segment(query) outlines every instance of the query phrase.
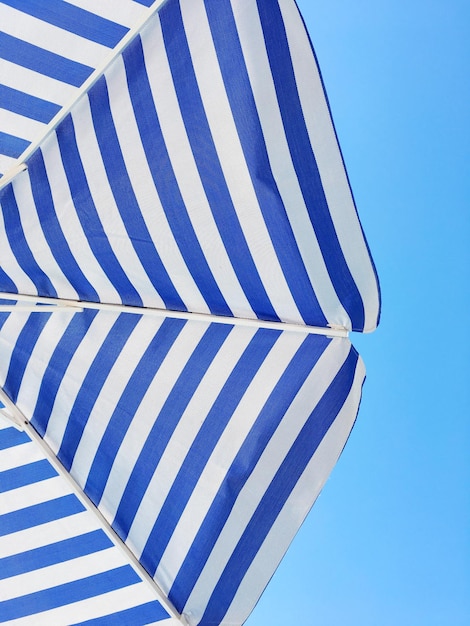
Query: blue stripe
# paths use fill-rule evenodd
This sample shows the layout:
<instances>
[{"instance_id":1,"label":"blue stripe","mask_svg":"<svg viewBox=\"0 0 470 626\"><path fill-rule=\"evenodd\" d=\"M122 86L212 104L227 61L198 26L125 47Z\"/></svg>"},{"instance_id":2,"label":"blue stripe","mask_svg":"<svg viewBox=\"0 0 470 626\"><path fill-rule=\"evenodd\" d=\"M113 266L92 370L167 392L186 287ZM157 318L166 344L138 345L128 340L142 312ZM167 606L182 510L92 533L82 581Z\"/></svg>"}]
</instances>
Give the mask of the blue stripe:
<instances>
[{"instance_id":1,"label":"blue stripe","mask_svg":"<svg viewBox=\"0 0 470 626\"><path fill-rule=\"evenodd\" d=\"M258 0L257 2L266 44L269 60L285 130L297 176L299 180L311 221L333 284L341 302L353 322L353 330L362 330L364 326L364 306L360 294L344 257L328 207L316 161L310 141L302 110L281 12L277 2Z\"/></svg>"},{"instance_id":2,"label":"blue stripe","mask_svg":"<svg viewBox=\"0 0 470 626\"><path fill-rule=\"evenodd\" d=\"M44 236L55 259L65 276L77 293L81 300L99 302L99 295L83 273L77 261L72 253L57 216L42 152L39 148L28 161L28 171L31 183L32 192L37 212ZM62 211L62 207L57 207L57 210Z\"/></svg>"},{"instance_id":3,"label":"blue stripe","mask_svg":"<svg viewBox=\"0 0 470 626\"><path fill-rule=\"evenodd\" d=\"M0 430L0 450L3 450L30 442L30 440L26 433L19 431L15 428L6 428Z\"/></svg>"},{"instance_id":4,"label":"blue stripe","mask_svg":"<svg viewBox=\"0 0 470 626\"><path fill-rule=\"evenodd\" d=\"M57 293L51 281L47 275L40 267L36 261L33 254L30 249L23 230L18 207L12 186L8 185L5 189L2 199L3 216L5 224L5 228L12 251L18 263L23 270L33 282L39 294L43 294L53 297L57 297Z\"/></svg>"},{"instance_id":5,"label":"blue stripe","mask_svg":"<svg viewBox=\"0 0 470 626\"><path fill-rule=\"evenodd\" d=\"M28 507L2 515L0 515L0 536L3 536L40 525L83 512L86 509L74 495L69 495Z\"/></svg>"},{"instance_id":6,"label":"blue stripe","mask_svg":"<svg viewBox=\"0 0 470 626\"><path fill-rule=\"evenodd\" d=\"M164 40L180 108L199 174L218 229L231 263L247 299L256 315L261 318L275 321L279 319L265 290L239 222L217 153L199 90L184 29L179 3L171 2L165 4L160 12ZM231 49L231 44L227 38L224 43Z\"/></svg>"},{"instance_id":7,"label":"blue stripe","mask_svg":"<svg viewBox=\"0 0 470 626\"><path fill-rule=\"evenodd\" d=\"M154 2L154 0L132 0L135 2L139 4L143 5L147 7L150 7Z\"/></svg>"},{"instance_id":8,"label":"blue stripe","mask_svg":"<svg viewBox=\"0 0 470 626\"><path fill-rule=\"evenodd\" d=\"M10 314L11 313L0 313L0 331L8 318Z\"/></svg>"},{"instance_id":9,"label":"blue stripe","mask_svg":"<svg viewBox=\"0 0 470 626\"><path fill-rule=\"evenodd\" d=\"M4 85L0 85L0 108L6 109L15 113L47 124L56 114L62 108L58 105Z\"/></svg>"},{"instance_id":10,"label":"blue stripe","mask_svg":"<svg viewBox=\"0 0 470 626\"><path fill-rule=\"evenodd\" d=\"M64 167L76 211L89 244L96 259L121 297L122 303L137 306L142 306L142 300L119 263L109 242L91 194L77 145L72 117L68 115L62 122L57 130L57 137Z\"/></svg>"},{"instance_id":11,"label":"blue stripe","mask_svg":"<svg viewBox=\"0 0 470 626\"><path fill-rule=\"evenodd\" d=\"M310 335L305 339L269 397L231 465L181 566L169 592L169 598L176 608L182 611L193 588L224 526L240 493L254 469L262 454L297 394L331 340L322 337Z\"/></svg>"},{"instance_id":12,"label":"blue stripe","mask_svg":"<svg viewBox=\"0 0 470 626\"><path fill-rule=\"evenodd\" d=\"M239 136L259 205L284 275L297 306L306 324L326 326L327 321L319 305L303 261L271 168L263 133L241 47L231 6L228 0L207 1L205 4L219 63Z\"/></svg>"},{"instance_id":13,"label":"blue stripe","mask_svg":"<svg viewBox=\"0 0 470 626\"><path fill-rule=\"evenodd\" d=\"M87 479L85 491L92 501L97 505L100 500L116 455L128 429L151 383L164 360L186 323L185 320L165 319L150 343L122 393L104 434L102 438Z\"/></svg>"},{"instance_id":14,"label":"blue stripe","mask_svg":"<svg viewBox=\"0 0 470 626\"><path fill-rule=\"evenodd\" d=\"M0 57L13 63L27 68L65 83L78 87L88 78L93 71L93 68L87 66L73 61L7 34L0 31Z\"/></svg>"},{"instance_id":15,"label":"blue stripe","mask_svg":"<svg viewBox=\"0 0 470 626\"><path fill-rule=\"evenodd\" d=\"M138 583L140 579L130 566L125 566L79 580L71 582L16 598L0 602L0 622L17 619L77 602L100 595Z\"/></svg>"},{"instance_id":16,"label":"blue stripe","mask_svg":"<svg viewBox=\"0 0 470 626\"><path fill-rule=\"evenodd\" d=\"M106 81L103 76L90 91L89 96L91 111L97 139L108 178L115 200L130 240L151 282L164 301L166 308L186 311L186 307L176 290L164 266L152 240L134 193L122 154L111 111Z\"/></svg>"},{"instance_id":17,"label":"blue stripe","mask_svg":"<svg viewBox=\"0 0 470 626\"><path fill-rule=\"evenodd\" d=\"M18 289L12 279L8 276L4 270L0 266L0 291L8 293L18 293ZM1 196L0 199L1 202Z\"/></svg>"},{"instance_id":18,"label":"blue stripe","mask_svg":"<svg viewBox=\"0 0 470 626\"><path fill-rule=\"evenodd\" d=\"M169 618L170 616L162 606L156 600L145 604L102 617L89 620L71 625L75 626L145 626L149 624Z\"/></svg>"},{"instance_id":19,"label":"blue stripe","mask_svg":"<svg viewBox=\"0 0 470 626\"><path fill-rule=\"evenodd\" d=\"M232 316L232 313L221 292L213 276L191 222L179 188L162 133L145 67L141 39L137 38L123 53L128 80L129 90L140 135L154 183L174 237L187 266L208 306L213 314ZM174 6L173 2L165 6Z\"/></svg>"},{"instance_id":20,"label":"blue stripe","mask_svg":"<svg viewBox=\"0 0 470 626\"><path fill-rule=\"evenodd\" d=\"M21 384L27 364L36 343L51 314L47 313L36 314L32 312L23 327L16 342L10 361L8 372L4 386L4 389L14 403L16 403Z\"/></svg>"},{"instance_id":21,"label":"blue stripe","mask_svg":"<svg viewBox=\"0 0 470 626\"><path fill-rule=\"evenodd\" d=\"M272 481L240 539L215 587L199 625L206 626L221 623L247 571L287 500L329 428L337 416L347 398L352 387L358 355L352 347L350 353L330 386L308 419Z\"/></svg>"},{"instance_id":22,"label":"blue stripe","mask_svg":"<svg viewBox=\"0 0 470 626\"><path fill-rule=\"evenodd\" d=\"M112 48L127 34L128 28L61 0L2 0L3 3L48 23L105 46Z\"/></svg>"},{"instance_id":23,"label":"blue stripe","mask_svg":"<svg viewBox=\"0 0 470 626\"><path fill-rule=\"evenodd\" d=\"M88 533L67 539L48 545L0 559L0 580L5 579L60 563L104 550L114 546L110 540L102 530L97 530Z\"/></svg>"},{"instance_id":24,"label":"blue stripe","mask_svg":"<svg viewBox=\"0 0 470 626\"><path fill-rule=\"evenodd\" d=\"M176 526L201 474L205 467L216 445L253 378L275 343L279 336L279 332L262 329L257 332L235 366L203 422L199 431L186 455L185 459L174 481L163 506L160 511L141 555L140 561L150 574L153 575Z\"/></svg>"},{"instance_id":25,"label":"blue stripe","mask_svg":"<svg viewBox=\"0 0 470 626\"><path fill-rule=\"evenodd\" d=\"M0 493L2 493L23 487L27 485L34 484L57 476L57 473L50 463L45 459L0 472Z\"/></svg>"},{"instance_id":26,"label":"blue stripe","mask_svg":"<svg viewBox=\"0 0 470 626\"><path fill-rule=\"evenodd\" d=\"M31 142L27 140L8 134L4 132L0 131L0 154L13 158L17 158L27 149Z\"/></svg>"},{"instance_id":27,"label":"blue stripe","mask_svg":"<svg viewBox=\"0 0 470 626\"><path fill-rule=\"evenodd\" d=\"M70 322L56 346L41 381L38 397L31 422L40 435L44 437L54 405L57 393L70 363L81 342L86 335L97 314L97 311L85 310L81 313L73 316Z\"/></svg>"},{"instance_id":28,"label":"blue stripe","mask_svg":"<svg viewBox=\"0 0 470 626\"><path fill-rule=\"evenodd\" d=\"M67 422L67 426L57 455L66 470L70 469L84 429L95 403L110 372L133 331L140 320L140 316L131 314L121 314L107 335L103 343L97 350L95 356L74 402Z\"/></svg>"},{"instance_id":29,"label":"blue stripe","mask_svg":"<svg viewBox=\"0 0 470 626\"><path fill-rule=\"evenodd\" d=\"M124 540L127 536L136 513L151 479L161 459L167 445L177 425L207 370L233 327L228 325L216 324L211 324L190 357L158 415L129 478L118 508L113 525L116 530Z\"/></svg>"}]
</instances>

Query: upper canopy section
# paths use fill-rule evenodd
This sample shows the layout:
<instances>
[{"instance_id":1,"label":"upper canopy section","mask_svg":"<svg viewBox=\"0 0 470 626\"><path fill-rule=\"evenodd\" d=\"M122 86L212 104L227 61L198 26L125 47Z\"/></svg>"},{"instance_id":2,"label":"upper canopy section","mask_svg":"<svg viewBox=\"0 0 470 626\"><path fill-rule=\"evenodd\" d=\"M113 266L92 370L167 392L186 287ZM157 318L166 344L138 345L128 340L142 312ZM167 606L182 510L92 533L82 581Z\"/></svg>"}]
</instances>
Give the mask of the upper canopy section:
<instances>
[{"instance_id":1,"label":"upper canopy section","mask_svg":"<svg viewBox=\"0 0 470 626\"><path fill-rule=\"evenodd\" d=\"M5 174L30 144L40 141L48 124L62 109L75 99L83 84L112 54L118 43L150 13L148 7L154 0L108 0L97 2L93 0L80 0L69 2L61 0L2 0L0 8L0 175Z\"/></svg>"},{"instance_id":2,"label":"upper canopy section","mask_svg":"<svg viewBox=\"0 0 470 626\"><path fill-rule=\"evenodd\" d=\"M2 91L12 130L0 138L12 165L29 142L43 135L26 155L26 168L0 191L0 291L169 309L369 331L376 327L380 306L377 278L357 215L311 43L293 0L169 0L154 14L141 3L125 0L113 1L111 15L94 14L94 2L77 0L72 4L50 0L44 2L11 0L0 5L5 32L1 40ZM44 134L46 124L74 93L77 101L53 130ZM94 72L123 37L130 40L103 71ZM148 14L149 18L133 37L128 28ZM88 80L91 86L80 92L80 84Z\"/></svg>"}]
</instances>

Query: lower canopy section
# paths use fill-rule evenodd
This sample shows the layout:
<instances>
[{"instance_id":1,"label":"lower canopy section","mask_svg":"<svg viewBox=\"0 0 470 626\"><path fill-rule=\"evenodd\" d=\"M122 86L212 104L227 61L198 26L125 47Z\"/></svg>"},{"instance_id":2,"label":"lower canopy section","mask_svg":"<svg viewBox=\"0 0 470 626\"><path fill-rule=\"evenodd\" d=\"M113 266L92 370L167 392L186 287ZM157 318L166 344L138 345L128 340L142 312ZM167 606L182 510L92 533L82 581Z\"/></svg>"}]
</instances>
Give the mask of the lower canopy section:
<instances>
[{"instance_id":1,"label":"lower canopy section","mask_svg":"<svg viewBox=\"0 0 470 626\"><path fill-rule=\"evenodd\" d=\"M241 624L247 618L329 475L342 450L356 418L364 375L364 365L349 340L267 329L104 312L88 311L81 313L17 313L0 315L0 382L5 393L25 415L75 481L155 581L178 612L191 625ZM73 603L49 607L41 568L52 567L65 572L64 584L72 593L88 580L96 596L125 593L141 584L133 570L115 561L109 569L83 572L80 563L96 562L105 568L101 555L113 551L97 529L74 530L59 541L82 535L105 544L99 549L79 547L81 540L73 539L77 556L67 557L62 549L46 548L58 541L47 529L62 517L68 521L93 515L80 510L62 516L61 507L82 505L68 493L54 491L58 479L35 451L30 461L23 451L35 448L17 430L3 428L0 457L13 510L0 517L0 530L19 571L0 568L13 591L6 595L8 606L31 606L30 614L68 609L79 624ZM9 520L20 519L22 510L40 511L42 506L51 511L45 518L28 515L32 528L9 527ZM138 605L156 611L154 622L170 618L156 601L143 599ZM38 565L29 561L28 550L36 554L56 553L54 564ZM17 576L26 576L33 586L26 596ZM101 592L94 580L116 585ZM27 550L22 538L25 533L35 539ZM151 623L122 619L105 623ZM20 592L29 601L15 600ZM141 610L125 606L117 611Z\"/></svg>"},{"instance_id":2,"label":"lower canopy section","mask_svg":"<svg viewBox=\"0 0 470 626\"><path fill-rule=\"evenodd\" d=\"M171 619L168 613L156 599L155 594L130 566L119 549L115 547L92 512L86 510L65 479L58 475L41 450L26 434L11 427L6 419L0 416L0 623L37 626L66 625L80 626L105 624L140 625L157 623L162 626L179 623Z\"/></svg>"}]
</instances>

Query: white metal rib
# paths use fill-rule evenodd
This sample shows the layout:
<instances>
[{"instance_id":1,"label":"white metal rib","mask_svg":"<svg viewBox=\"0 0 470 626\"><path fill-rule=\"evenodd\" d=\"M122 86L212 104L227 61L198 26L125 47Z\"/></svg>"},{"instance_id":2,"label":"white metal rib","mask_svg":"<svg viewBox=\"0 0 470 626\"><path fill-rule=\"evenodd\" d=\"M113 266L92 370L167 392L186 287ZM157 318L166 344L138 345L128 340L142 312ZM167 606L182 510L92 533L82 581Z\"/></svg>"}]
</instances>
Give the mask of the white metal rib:
<instances>
[{"instance_id":1,"label":"white metal rib","mask_svg":"<svg viewBox=\"0 0 470 626\"><path fill-rule=\"evenodd\" d=\"M147 307L141 307L116 304L80 301L0 292L0 300L24 302L30 305L33 312L46 312L44 305L54 305L52 311L80 312L85 309L97 310L118 313L126 313L151 316L162 318L168 318L201 321L207 323L217 323L282 331L299 332L330 337L348 337L349 331L343 327L317 327L291 323L264 321L266 320L221 316L191 312L185 312ZM0 305L0 313L3 306L8 310L16 309L10 305ZM35 304L41 305L34 308ZM47 311L50 312L50 306Z\"/></svg>"}]
</instances>

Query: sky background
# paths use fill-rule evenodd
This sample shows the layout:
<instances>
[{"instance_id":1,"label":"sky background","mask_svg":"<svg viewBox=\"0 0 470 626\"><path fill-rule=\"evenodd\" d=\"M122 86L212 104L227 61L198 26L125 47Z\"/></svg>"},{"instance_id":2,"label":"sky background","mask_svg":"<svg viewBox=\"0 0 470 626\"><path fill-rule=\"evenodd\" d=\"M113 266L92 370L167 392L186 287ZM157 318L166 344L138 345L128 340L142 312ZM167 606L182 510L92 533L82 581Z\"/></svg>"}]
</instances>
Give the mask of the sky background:
<instances>
[{"instance_id":1,"label":"sky background","mask_svg":"<svg viewBox=\"0 0 470 626\"><path fill-rule=\"evenodd\" d=\"M315 48L361 220L378 270L383 298L381 326L373 335L351 337L366 363L368 373L358 420L344 452L318 500L246 626L468 626L470 622L470 342L469 338L470 276L470 3L466 0L363 0L298 0Z\"/></svg>"}]
</instances>

